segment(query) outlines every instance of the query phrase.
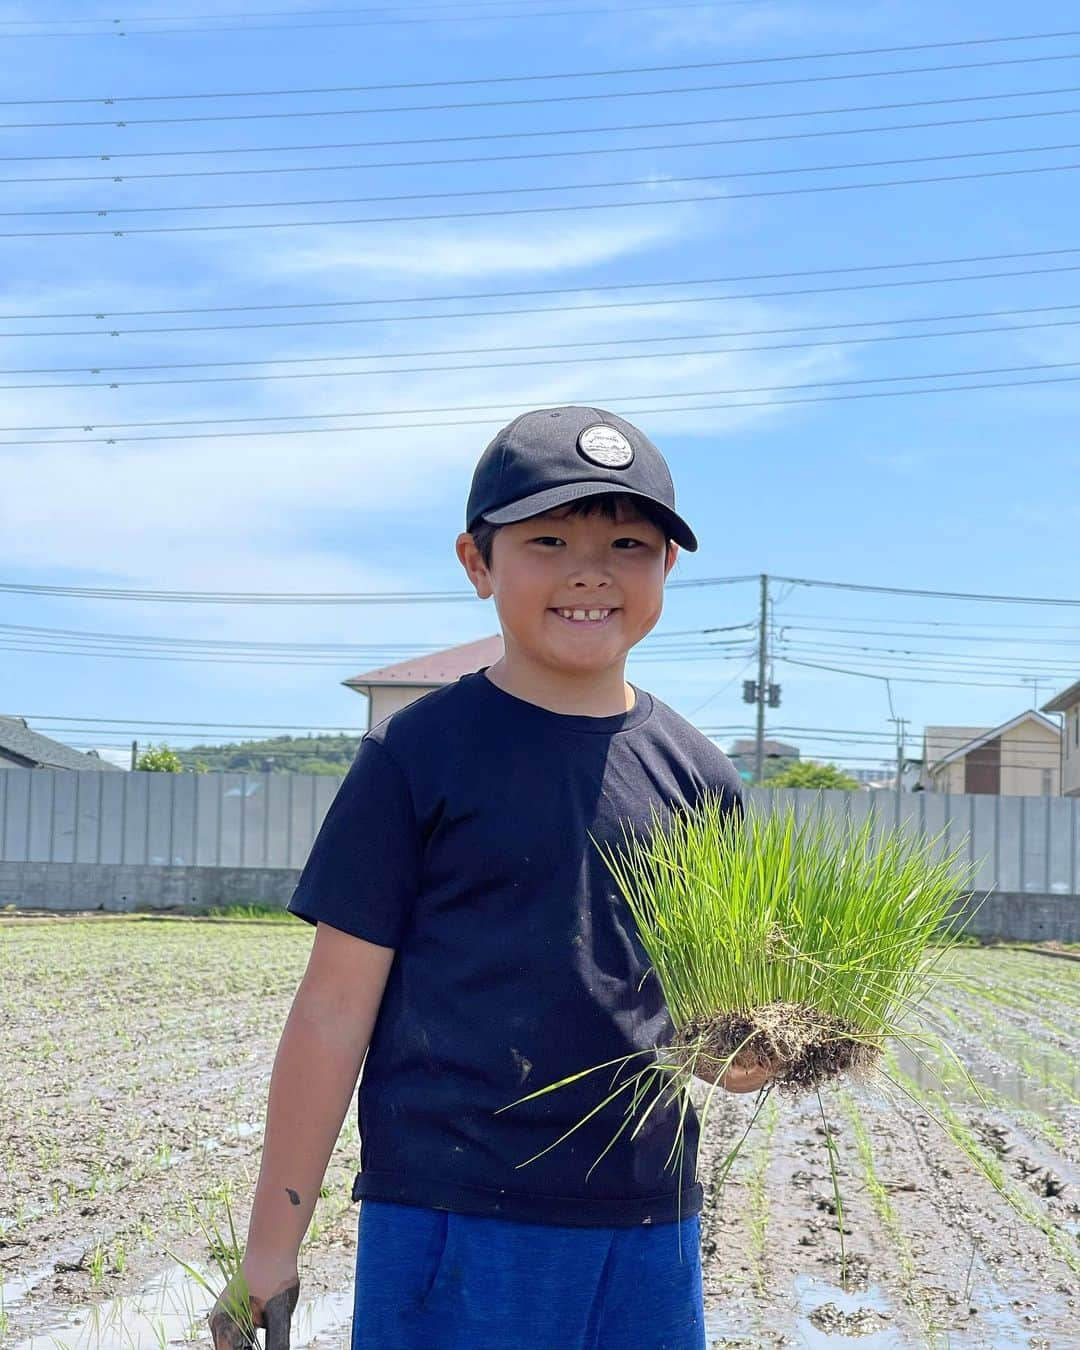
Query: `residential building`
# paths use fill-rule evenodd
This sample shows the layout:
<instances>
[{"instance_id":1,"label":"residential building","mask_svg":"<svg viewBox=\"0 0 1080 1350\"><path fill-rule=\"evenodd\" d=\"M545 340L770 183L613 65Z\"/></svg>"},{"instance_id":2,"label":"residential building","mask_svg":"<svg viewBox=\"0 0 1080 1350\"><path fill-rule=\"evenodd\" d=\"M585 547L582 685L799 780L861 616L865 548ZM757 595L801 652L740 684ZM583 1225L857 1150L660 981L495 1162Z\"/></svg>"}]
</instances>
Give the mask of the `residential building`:
<instances>
[{"instance_id":1,"label":"residential building","mask_svg":"<svg viewBox=\"0 0 1080 1350\"><path fill-rule=\"evenodd\" d=\"M1061 794L1060 753L1061 732L1058 725L1032 708L994 728L949 725L927 726L924 731L923 766L919 781L923 790L940 793L1045 796L1056 796Z\"/></svg>"},{"instance_id":2,"label":"residential building","mask_svg":"<svg viewBox=\"0 0 1080 1350\"><path fill-rule=\"evenodd\" d=\"M461 676L494 664L503 656L504 648L502 634L492 636L433 653L428 653L351 677L341 683L368 697L368 729L379 724L392 714L435 689L455 681Z\"/></svg>"},{"instance_id":3,"label":"residential building","mask_svg":"<svg viewBox=\"0 0 1080 1350\"><path fill-rule=\"evenodd\" d=\"M1076 682L1042 706L1041 712L1046 713L1058 713L1063 715L1064 723L1061 739L1061 756L1060 763L1062 795L1069 797L1080 796L1080 681Z\"/></svg>"},{"instance_id":4,"label":"residential building","mask_svg":"<svg viewBox=\"0 0 1080 1350\"><path fill-rule=\"evenodd\" d=\"M25 718L0 714L0 769L19 768L41 768L81 770L120 770L118 766L103 759L93 750L83 753L30 729Z\"/></svg>"},{"instance_id":5,"label":"residential building","mask_svg":"<svg viewBox=\"0 0 1080 1350\"><path fill-rule=\"evenodd\" d=\"M736 739L732 746L725 752L744 780L749 783L753 781L756 769L756 740L752 738ZM767 774L770 766L781 768L800 759L800 752L798 747L776 740L766 738L763 742L763 774Z\"/></svg>"}]
</instances>

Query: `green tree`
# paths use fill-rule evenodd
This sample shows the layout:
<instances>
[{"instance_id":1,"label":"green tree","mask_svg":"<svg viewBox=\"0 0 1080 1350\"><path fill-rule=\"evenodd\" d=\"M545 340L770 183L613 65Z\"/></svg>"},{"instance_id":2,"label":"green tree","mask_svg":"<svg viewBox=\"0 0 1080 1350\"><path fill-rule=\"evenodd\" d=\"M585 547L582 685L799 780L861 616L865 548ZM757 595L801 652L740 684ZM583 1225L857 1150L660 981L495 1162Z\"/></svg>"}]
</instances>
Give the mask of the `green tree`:
<instances>
[{"instance_id":1,"label":"green tree","mask_svg":"<svg viewBox=\"0 0 1080 1350\"><path fill-rule=\"evenodd\" d=\"M858 781L846 774L834 764L809 761L799 761L790 764L768 779L766 786L774 788L798 788L860 790L860 785Z\"/></svg>"},{"instance_id":2,"label":"green tree","mask_svg":"<svg viewBox=\"0 0 1080 1350\"><path fill-rule=\"evenodd\" d=\"M137 757L136 770L176 773L183 772L183 765L178 754L164 743L155 748L152 743Z\"/></svg>"}]
</instances>

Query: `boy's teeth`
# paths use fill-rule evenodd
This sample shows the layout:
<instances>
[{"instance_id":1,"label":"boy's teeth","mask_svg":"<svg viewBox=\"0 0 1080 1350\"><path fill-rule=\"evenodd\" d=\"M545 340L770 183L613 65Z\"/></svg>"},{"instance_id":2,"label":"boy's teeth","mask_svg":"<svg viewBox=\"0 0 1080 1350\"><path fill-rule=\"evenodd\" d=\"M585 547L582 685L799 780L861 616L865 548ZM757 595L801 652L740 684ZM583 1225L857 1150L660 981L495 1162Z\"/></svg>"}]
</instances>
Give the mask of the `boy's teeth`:
<instances>
[{"instance_id":1,"label":"boy's teeth","mask_svg":"<svg viewBox=\"0 0 1080 1350\"><path fill-rule=\"evenodd\" d=\"M596 620L605 618L611 611L607 609L579 610L560 609L558 612L562 617L575 620Z\"/></svg>"}]
</instances>

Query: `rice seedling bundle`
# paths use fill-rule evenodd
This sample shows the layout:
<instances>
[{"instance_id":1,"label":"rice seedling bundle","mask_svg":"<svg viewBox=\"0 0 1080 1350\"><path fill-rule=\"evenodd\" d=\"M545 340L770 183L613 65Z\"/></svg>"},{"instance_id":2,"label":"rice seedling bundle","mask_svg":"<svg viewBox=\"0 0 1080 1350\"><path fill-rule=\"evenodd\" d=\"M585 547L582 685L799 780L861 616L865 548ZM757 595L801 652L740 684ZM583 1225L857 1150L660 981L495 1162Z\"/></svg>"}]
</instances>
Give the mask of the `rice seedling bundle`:
<instances>
[{"instance_id":1,"label":"rice seedling bundle","mask_svg":"<svg viewBox=\"0 0 1080 1350\"><path fill-rule=\"evenodd\" d=\"M730 1067L768 1066L773 1086L793 1096L844 1073L861 1080L873 1073L888 1038L917 1010L954 938L952 911L968 886L968 869L957 863L965 846L940 857L940 836L926 838L900 828L876 832L872 816L858 826L813 809L799 826L791 807L761 817L751 806L744 821L727 812L716 795L707 794L695 810L676 813L670 830L653 829L647 840L629 840L622 852L600 848L625 897L667 1001L676 1032L668 1049L678 1071L716 1084Z\"/></svg>"},{"instance_id":2,"label":"rice seedling bundle","mask_svg":"<svg viewBox=\"0 0 1080 1350\"><path fill-rule=\"evenodd\" d=\"M943 854L940 834L929 838L903 828L877 830L872 815L859 826L834 818L817 802L800 825L791 808L761 815L752 802L742 820L714 793L704 793L694 808L677 810L666 825L652 807L652 827L642 838L623 830L623 847L615 849L594 841L626 900L654 975L660 983L675 1031L667 1045L641 1053L652 1060L613 1091L593 1112L633 1085L634 1089L619 1136L646 1095L653 1098L635 1132L662 1098L681 1101L684 1118L693 1076L716 1086L734 1069L766 1068L765 1089L791 1096L814 1090L842 1075L859 1081L873 1075L889 1039L941 1041L912 1025L956 939L955 928L963 919L955 903L968 892L972 868L959 863L967 842ZM625 1065L633 1055L583 1069L498 1109L505 1110L614 1064ZM658 1074L667 1092L646 1092ZM583 1119L548 1147L552 1149L583 1123ZM672 1151L682 1158L682 1130Z\"/></svg>"},{"instance_id":3,"label":"rice seedling bundle","mask_svg":"<svg viewBox=\"0 0 1080 1350\"><path fill-rule=\"evenodd\" d=\"M654 827L645 839L625 836L623 850L600 849L634 917L640 937L665 996L676 1033L666 1051L677 1078L696 1076L715 1085L730 1067L769 1069L771 1086L793 1096L843 1074L859 1079L871 1075L888 1040L919 1006L954 938L952 911L968 884L967 868L957 865L964 846L939 857L940 834L930 840L901 828L876 832L873 816L856 826L817 808L798 825L791 807L762 816L751 807L742 821L710 793L692 810L675 813L670 829L661 829L653 807Z\"/></svg>"}]
</instances>

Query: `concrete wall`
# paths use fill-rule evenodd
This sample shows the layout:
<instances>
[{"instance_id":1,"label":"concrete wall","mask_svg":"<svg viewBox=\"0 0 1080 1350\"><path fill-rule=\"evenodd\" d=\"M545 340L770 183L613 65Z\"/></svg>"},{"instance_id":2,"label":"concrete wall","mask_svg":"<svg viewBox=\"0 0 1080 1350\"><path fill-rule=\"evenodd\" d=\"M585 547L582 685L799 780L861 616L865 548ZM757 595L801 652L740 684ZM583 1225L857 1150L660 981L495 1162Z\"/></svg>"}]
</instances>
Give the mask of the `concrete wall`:
<instances>
[{"instance_id":1,"label":"concrete wall","mask_svg":"<svg viewBox=\"0 0 1080 1350\"><path fill-rule=\"evenodd\" d=\"M0 862L0 909L11 904L20 909L67 911L96 910L127 912L139 910L186 910L233 904L287 905L300 873L295 869L188 867L141 865Z\"/></svg>"},{"instance_id":2,"label":"concrete wall","mask_svg":"<svg viewBox=\"0 0 1080 1350\"><path fill-rule=\"evenodd\" d=\"M101 772L11 768L0 775L0 862L88 863L186 867L301 868L321 822L342 780L337 776L257 773L209 773Z\"/></svg>"},{"instance_id":3,"label":"concrete wall","mask_svg":"<svg viewBox=\"0 0 1080 1350\"><path fill-rule=\"evenodd\" d=\"M316 775L107 773L14 769L0 773L0 905L62 909L168 908L231 903L286 903L341 779ZM981 935L1033 938L1038 934L1074 941L1080 906L1080 799L922 793L750 789L746 793L752 810L766 812L791 808L799 822L815 811L831 812L857 825L872 816L875 837L898 826L936 839L936 857L963 846L961 861L975 864L971 886L977 899L991 892L971 929Z\"/></svg>"}]
</instances>

